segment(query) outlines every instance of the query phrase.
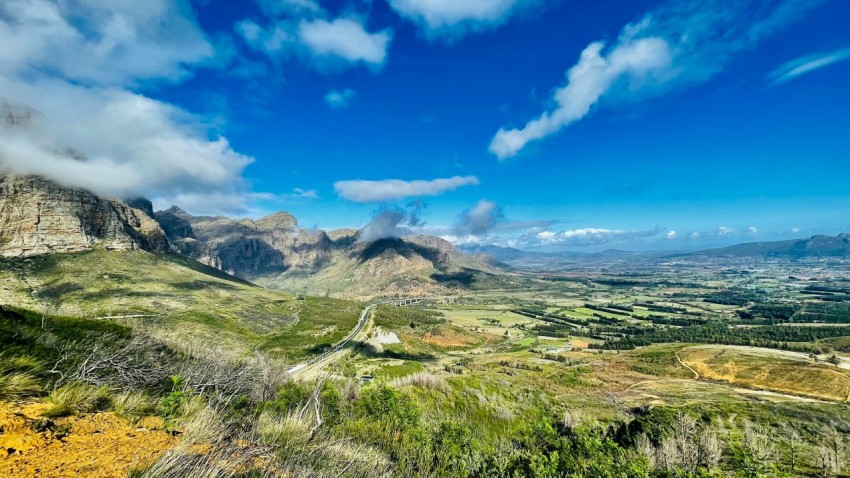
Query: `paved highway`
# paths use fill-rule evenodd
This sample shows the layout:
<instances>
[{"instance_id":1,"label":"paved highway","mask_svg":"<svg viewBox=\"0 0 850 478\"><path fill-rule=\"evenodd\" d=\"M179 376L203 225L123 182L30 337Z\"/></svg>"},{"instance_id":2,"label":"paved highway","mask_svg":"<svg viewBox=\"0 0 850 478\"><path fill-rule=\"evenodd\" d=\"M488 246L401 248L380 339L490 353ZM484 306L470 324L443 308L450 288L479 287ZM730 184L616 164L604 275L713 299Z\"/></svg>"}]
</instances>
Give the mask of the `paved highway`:
<instances>
[{"instance_id":1,"label":"paved highway","mask_svg":"<svg viewBox=\"0 0 850 478\"><path fill-rule=\"evenodd\" d=\"M321 367L327 359L344 348L347 345L360 333L368 321L374 305L369 305L362 312L357 325L348 336L333 347L319 356L308 361L291 367L288 371L294 377L301 376L309 370Z\"/></svg>"}]
</instances>

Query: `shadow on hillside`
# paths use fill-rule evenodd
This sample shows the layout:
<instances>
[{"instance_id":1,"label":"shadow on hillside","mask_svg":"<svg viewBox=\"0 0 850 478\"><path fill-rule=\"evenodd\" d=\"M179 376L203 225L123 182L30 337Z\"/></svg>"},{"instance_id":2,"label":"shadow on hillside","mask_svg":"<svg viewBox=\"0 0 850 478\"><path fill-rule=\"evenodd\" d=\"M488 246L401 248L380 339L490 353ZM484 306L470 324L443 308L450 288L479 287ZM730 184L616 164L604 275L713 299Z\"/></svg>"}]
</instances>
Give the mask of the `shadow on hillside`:
<instances>
[{"instance_id":1,"label":"shadow on hillside","mask_svg":"<svg viewBox=\"0 0 850 478\"><path fill-rule=\"evenodd\" d=\"M171 284L170 285L176 289L184 291L198 291L212 288L217 289L237 290L238 287L232 284L221 282L192 281L186 282Z\"/></svg>"},{"instance_id":2,"label":"shadow on hillside","mask_svg":"<svg viewBox=\"0 0 850 478\"><path fill-rule=\"evenodd\" d=\"M438 272L431 275L430 277L439 283L447 286L468 287L472 286L476 281L476 276L473 270L464 268L460 271L456 272Z\"/></svg>"},{"instance_id":3,"label":"shadow on hillside","mask_svg":"<svg viewBox=\"0 0 850 478\"><path fill-rule=\"evenodd\" d=\"M438 249L419 245L414 243L405 241L399 238L386 238L369 243L359 254L358 261L362 263L379 256L387 251L394 251L399 255L408 259L416 256L420 256L434 263L446 262L446 254Z\"/></svg>"}]
</instances>

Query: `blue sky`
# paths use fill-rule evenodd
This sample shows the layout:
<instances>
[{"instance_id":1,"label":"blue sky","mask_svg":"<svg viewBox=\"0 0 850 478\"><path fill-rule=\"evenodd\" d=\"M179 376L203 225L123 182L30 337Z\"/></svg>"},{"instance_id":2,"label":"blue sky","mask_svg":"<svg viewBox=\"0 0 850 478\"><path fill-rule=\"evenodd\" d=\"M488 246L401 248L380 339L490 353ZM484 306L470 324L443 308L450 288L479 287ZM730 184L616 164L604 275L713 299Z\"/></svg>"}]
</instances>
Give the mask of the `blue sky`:
<instances>
[{"instance_id":1,"label":"blue sky","mask_svg":"<svg viewBox=\"0 0 850 478\"><path fill-rule=\"evenodd\" d=\"M35 108L45 118L30 130L0 129L0 162L20 172L46 174L66 183L113 195L147 195L160 207L175 203L194 213L257 217L278 210L291 211L304 227L362 227L370 222L380 236L422 232L440 235L458 243L494 243L529 249L680 249L850 231L850 28L850 3L840 0L752 0L580 1L534 0L393 0L317 2L310 0L205 1L194 2L158 0L135 6L95 0L61 2L12 0L0 8L0 44L18 46L0 54L0 97L10 106ZM56 153L71 148L86 155L82 163Z\"/></svg>"}]
</instances>

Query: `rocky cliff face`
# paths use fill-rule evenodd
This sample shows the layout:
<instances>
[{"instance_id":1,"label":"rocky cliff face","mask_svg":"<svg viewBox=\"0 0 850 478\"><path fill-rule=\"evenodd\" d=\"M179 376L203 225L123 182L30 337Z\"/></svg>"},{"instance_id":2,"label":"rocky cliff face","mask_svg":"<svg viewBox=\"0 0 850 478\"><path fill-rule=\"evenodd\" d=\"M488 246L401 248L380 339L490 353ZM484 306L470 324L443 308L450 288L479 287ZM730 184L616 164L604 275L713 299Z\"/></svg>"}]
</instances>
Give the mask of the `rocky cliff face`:
<instances>
[{"instance_id":1,"label":"rocky cliff face","mask_svg":"<svg viewBox=\"0 0 850 478\"><path fill-rule=\"evenodd\" d=\"M458 271L466 269L491 272L495 268L476 259L461 254L448 242L439 238L423 235L364 242L359 241L359 231L350 229L329 232L301 229L292 214L281 212L256 220L246 219L236 220L223 217L194 217L175 207L156 213L156 217L166 232L173 247L189 257L234 275L273 287L284 288L291 287L293 281L321 282L344 286L348 289L380 290L386 293L389 288L404 284L405 290L422 290L421 284L432 281L429 277L432 273Z\"/></svg>"},{"instance_id":2,"label":"rocky cliff face","mask_svg":"<svg viewBox=\"0 0 850 478\"><path fill-rule=\"evenodd\" d=\"M330 257L333 243L323 231L312 231L299 228L296 219L285 211L256 220L246 219L236 220L224 217L194 217L176 207L164 211L157 212L156 217L166 232L173 246L180 252L198 261L220 269L233 275L246 278L278 274L290 268L308 270L320 268Z\"/></svg>"},{"instance_id":3,"label":"rocky cliff face","mask_svg":"<svg viewBox=\"0 0 850 478\"><path fill-rule=\"evenodd\" d=\"M65 187L44 178L29 176L19 177L5 174L0 176L0 253L4 256L26 256L54 252L75 252L100 247L116 250L142 249L157 252L166 251L168 247L167 237L155 219L144 210L135 208L120 200L100 197L87 191Z\"/></svg>"}]
</instances>

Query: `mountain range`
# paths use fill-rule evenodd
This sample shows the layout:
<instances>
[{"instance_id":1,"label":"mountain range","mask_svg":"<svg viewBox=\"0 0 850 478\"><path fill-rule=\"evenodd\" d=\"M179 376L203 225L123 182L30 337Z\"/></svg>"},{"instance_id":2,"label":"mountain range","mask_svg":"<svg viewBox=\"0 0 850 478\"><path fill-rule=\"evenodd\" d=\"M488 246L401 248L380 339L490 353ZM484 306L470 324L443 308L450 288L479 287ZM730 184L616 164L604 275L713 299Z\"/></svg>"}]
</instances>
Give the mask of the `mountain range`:
<instances>
[{"instance_id":1,"label":"mountain range","mask_svg":"<svg viewBox=\"0 0 850 478\"><path fill-rule=\"evenodd\" d=\"M536 268L557 266L561 267L571 264L594 261L612 262L626 260L638 260L661 261L673 258L698 260L705 259L738 258L767 259L788 259L850 257L850 234L843 233L836 236L818 235L809 238L788 240L744 243L726 247L674 253L653 251L643 252L624 251L613 249L593 253L571 252L551 252L525 251L514 248L491 245L464 246L462 251L472 254L484 254L496 260L512 266L532 269Z\"/></svg>"},{"instance_id":2,"label":"mountain range","mask_svg":"<svg viewBox=\"0 0 850 478\"><path fill-rule=\"evenodd\" d=\"M123 200L101 197L89 191L66 187L41 177L0 175L0 254L7 257L28 256L57 252L78 252L99 248L110 250L143 250L155 253L177 253L240 278L274 288L314 294L369 296L379 293L405 295L442 292L457 285L469 285L480 277L499 274L501 265L489 257L463 254L447 241L436 237L423 235L362 241L358 230L345 229L328 232L301 228L292 214L281 212L259 219L235 219L219 216L193 216L175 206L155 213L149 200L143 199Z\"/></svg>"},{"instance_id":3,"label":"mountain range","mask_svg":"<svg viewBox=\"0 0 850 478\"><path fill-rule=\"evenodd\" d=\"M290 213L280 212L258 219L233 219L221 216L194 216L176 206L155 212L150 201L142 198L129 200L102 197L85 190L66 187L42 177L0 174L0 255L10 257L79 252L96 248L121 251L135 250L179 254L239 278L271 288L309 294L355 297L441 293L507 274L512 266L529 269L566 268L578 262L726 258L769 258L850 257L850 235L823 236L787 241L747 243L729 247L677 254L641 253L612 250L593 253L561 252L530 252L492 245L468 247L460 250L441 238L423 235L365 241L357 229L327 231L301 228Z\"/></svg>"}]
</instances>

